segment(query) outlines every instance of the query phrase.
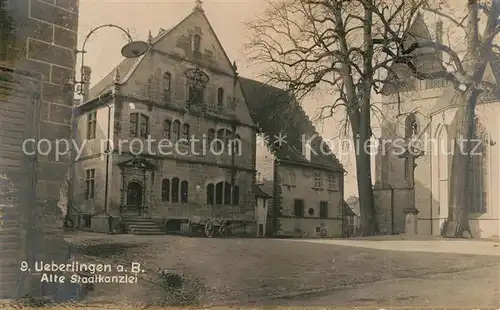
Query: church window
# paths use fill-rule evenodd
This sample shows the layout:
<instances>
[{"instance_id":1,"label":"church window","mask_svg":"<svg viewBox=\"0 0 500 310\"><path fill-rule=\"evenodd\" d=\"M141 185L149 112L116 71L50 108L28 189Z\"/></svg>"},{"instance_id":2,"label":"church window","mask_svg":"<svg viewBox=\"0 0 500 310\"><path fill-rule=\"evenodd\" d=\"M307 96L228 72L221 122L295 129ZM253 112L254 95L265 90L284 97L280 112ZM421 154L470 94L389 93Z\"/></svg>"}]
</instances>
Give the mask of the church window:
<instances>
[{"instance_id":1,"label":"church window","mask_svg":"<svg viewBox=\"0 0 500 310\"><path fill-rule=\"evenodd\" d=\"M405 139L410 139L415 136L418 132L418 126L415 114L414 113L410 113L405 120Z\"/></svg>"},{"instance_id":2,"label":"church window","mask_svg":"<svg viewBox=\"0 0 500 310\"><path fill-rule=\"evenodd\" d=\"M476 117L475 122L475 129L474 136L470 144L471 156L471 163L469 179L470 184L469 187L470 190L469 195L469 211L472 213L486 213L487 209L488 191L487 193L488 184L487 179L488 181L488 140L489 138L483 125Z\"/></svg>"}]
</instances>

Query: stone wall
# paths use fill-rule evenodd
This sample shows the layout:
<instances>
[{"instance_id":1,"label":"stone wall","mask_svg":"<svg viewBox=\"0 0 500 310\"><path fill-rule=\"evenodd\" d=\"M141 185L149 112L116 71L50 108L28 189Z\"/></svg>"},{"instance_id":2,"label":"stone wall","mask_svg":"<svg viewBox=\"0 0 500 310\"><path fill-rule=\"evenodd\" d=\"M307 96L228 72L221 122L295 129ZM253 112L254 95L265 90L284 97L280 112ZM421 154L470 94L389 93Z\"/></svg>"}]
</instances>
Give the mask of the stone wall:
<instances>
[{"instance_id":1,"label":"stone wall","mask_svg":"<svg viewBox=\"0 0 500 310\"><path fill-rule=\"evenodd\" d=\"M414 201L414 189L389 189L379 188L374 190L374 198L377 217L380 233L385 234L405 234L405 216L404 209L415 206L410 202ZM401 202L408 202L405 204Z\"/></svg>"},{"instance_id":2,"label":"stone wall","mask_svg":"<svg viewBox=\"0 0 500 310\"><path fill-rule=\"evenodd\" d=\"M64 88L66 80L73 76L75 64L74 50L77 43L78 11L78 0L17 0L8 6L15 23L16 43L17 50L0 63L14 68L38 73L43 76L43 88L41 101L40 124L40 137L52 140L70 137L71 104L73 103L73 93ZM47 156L39 156L37 191L37 199L59 198L59 188L68 171L69 158L62 158L57 162L52 153Z\"/></svg>"},{"instance_id":3,"label":"stone wall","mask_svg":"<svg viewBox=\"0 0 500 310\"><path fill-rule=\"evenodd\" d=\"M16 0L1 2L6 5L7 16L11 17L13 24L11 45L5 47L8 42L0 42L5 53L0 53L0 65L41 75L43 86L42 92L34 95L39 105L39 137L50 141L55 144L56 139L70 139L70 127L73 99L73 91L65 87L66 81L73 76L75 63L74 51L77 43L78 11L78 0ZM37 207L31 210L35 221L31 226L35 228L27 234L27 242L18 242L26 247L20 250L20 256L17 261L24 260L32 255L34 260L45 261L66 262L68 258L68 248L61 235L62 220L57 216L60 212L56 203L60 196L60 187L68 176L69 157L56 158L53 152L47 155L38 155L37 161L36 188ZM29 294L33 296L46 295L53 296L58 288L57 284L44 285L43 289L36 277L27 277L19 294Z\"/></svg>"}]
</instances>

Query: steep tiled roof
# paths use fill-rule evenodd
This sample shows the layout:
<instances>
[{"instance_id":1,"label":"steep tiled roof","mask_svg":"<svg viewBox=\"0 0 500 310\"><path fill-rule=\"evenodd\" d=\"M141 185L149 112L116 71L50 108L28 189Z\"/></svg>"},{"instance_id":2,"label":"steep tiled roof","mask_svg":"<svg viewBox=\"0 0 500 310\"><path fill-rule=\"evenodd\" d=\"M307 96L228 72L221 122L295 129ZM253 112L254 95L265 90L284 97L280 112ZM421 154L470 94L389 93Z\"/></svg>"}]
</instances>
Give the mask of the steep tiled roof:
<instances>
[{"instance_id":1,"label":"steep tiled roof","mask_svg":"<svg viewBox=\"0 0 500 310\"><path fill-rule=\"evenodd\" d=\"M351 207L344 201L343 205L342 203L343 211L343 215L346 216L355 216L357 215Z\"/></svg>"},{"instance_id":2,"label":"steep tiled roof","mask_svg":"<svg viewBox=\"0 0 500 310\"><path fill-rule=\"evenodd\" d=\"M89 99L93 99L107 90L107 88L113 85L114 81L115 71L118 70L120 74L121 80L120 82L124 82L123 81L139 59L131 58L124 58L121 63L110 72L101 80L94 86L90 90L89 95Z\"/></svg>"},{"instance_id":3,"label":"steep tiled roof","mask_svg":"<svg viewBox=\"0 0 500 310\"><path fill-rule=\"evenodd\" d=\"M253 119L260 127L264 134L269 138L268 145L278 159L310 164L336 170L343 170L342 166L335 156L329 150L329 148L322 144L323 139L319 136L311 121L302 108L287 91L253 80L245 78L240 78L241 85L243 90L246 102ZM311 158L309 161L302 153L303 136L307 138L318 135L311 143L311 147L319 154L311 154ZM276 141L275 137L281 134L286 136L286 143L279 145Z\"/></svg>"},{"instance_id":4,"label":"steep tiled roof","mask_svg":"<svg viewBox=\"0 0 500 310\"><path fill-rule=\"evenodd\" d=\"M272 195L265 192L261 186L257 185L253 185L252 188L253 192L255 195L255 196L263 198L272 198Z\"/></svg>"}]
</instances>

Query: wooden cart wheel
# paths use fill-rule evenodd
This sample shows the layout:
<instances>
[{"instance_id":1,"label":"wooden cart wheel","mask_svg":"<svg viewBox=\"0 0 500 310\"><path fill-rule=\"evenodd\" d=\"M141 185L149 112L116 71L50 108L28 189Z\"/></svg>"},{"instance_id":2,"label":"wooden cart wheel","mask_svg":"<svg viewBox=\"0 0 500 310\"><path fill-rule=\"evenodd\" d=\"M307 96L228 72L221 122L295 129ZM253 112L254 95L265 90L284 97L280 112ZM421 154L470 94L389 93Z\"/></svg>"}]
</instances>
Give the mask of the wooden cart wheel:
<instances>
[{"instance_id":1,"label":"wooden cart wheel","mask_svg":"<svg viewBox=\"0 0 500 310\"><path fill-rule=\"evenodd\" d=\"M212 221L208 221L205 225L205 233L206 237L211 238L213 236L214 230L214 223Z\"/></svg>"},{"instance_id":2,"label":"wooden cart wheel","mask_svg":"<svg viewBox=\"0 0 500 310\"><path fill-rule=\"evenodd\" d=\"M221 237L225 237L227 236L228 228L226 224L224 223L220 226L219 230L219 234Z\"/></svg>"},{"instance_id":3,"label":"wooden cart wheel","mask_svg":"<svg viewBox=\"0 0 500 310\"><path fill-rule=\"evenodd\" d=\"M194 237L195 233L195 228L192 222L190 220L188 223L188 236L190 237Z\"/></svg>"}]
</instances>

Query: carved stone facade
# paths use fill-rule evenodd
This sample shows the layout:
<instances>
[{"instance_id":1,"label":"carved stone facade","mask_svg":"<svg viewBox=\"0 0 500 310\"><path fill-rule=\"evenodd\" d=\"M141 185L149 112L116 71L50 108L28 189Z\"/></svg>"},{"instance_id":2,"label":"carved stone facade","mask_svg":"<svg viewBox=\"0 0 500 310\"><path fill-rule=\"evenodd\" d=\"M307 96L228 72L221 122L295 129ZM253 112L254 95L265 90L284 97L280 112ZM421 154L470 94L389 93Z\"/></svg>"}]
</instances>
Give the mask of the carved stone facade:
<instances>
[{"instance_id":1,"label":"carved stone facade","mask_svg":"<svg viewBox=\"0 0 500 310\"><path fill-rule=\"evenodd\" d=\"M79 139L85 139L88 128L95 128L95 137L87 142L78 162L75 175L75 203L81 206L82 211L93 218L90 224L92 230L106 231L107 227L100 215L118 217L132 214L151 218L164 228L169 225L169 230L186 231L188 222L197 216L237 221L245 233L255 233L254 205L255 199L253 193L255 158L255 127L248 111L234 66L229 60L202 10L197 9L172 29L160 32L156 38L149 37L150 49L145 55L136 60L126 59L116 69L92 88L90 99L81 106L78 119ZM112 128L113 152L109 157L103 154L103 143L106 139L108 125ZM92 181L86 180L86 171L94 170ZM88 184L95 183L93 192L89 193ZM108 158L110 168L106 174L106 162ZM90 119L95 125L89 125L89 115L94 115ZM225 184L220 192L218 184ZM108 178L107 198L105 187Z\"/></svg>"},{"instance_id":2,"label":"carved stone facade","mask_svg":"<svg viewBox=\"0 0 500 310\"><path fill-rule=\"evenodd\" d=\"M456 136L457 127L461 120L461 115L457 106L458 91L440 81L421 81L406 89L397 89L386 84L385 94L380 104L384 116L380 134L382 142L376 157L375 194L379 224L382 232L389 233L405 233L405 210L416 208L417 230L419 234L440 235L443 224L448 216L450 185L452 181L451 170L454 143L462 138ZM471 199L468 203L469 207L469 223L474 237L489 238L500 236L500 216L498 188L499 183L498 170L499 154L495 143L499 137L499 131L496 119L500 112L500 104L497 96L480 97L476 112L476 127L474 143L475 152L472 156ZM420 66L431 67L440 65L441 57L439 53L433 53L438 57L422 59ZM422 37L431 38L430 33L425 23L417 21L414 26ZM494 72L498 71L497 66L498 62L491 62L486 70L484 79L495 79ZM413 149L401 148L412 141Z\"/></svg>"}]
</instances>

